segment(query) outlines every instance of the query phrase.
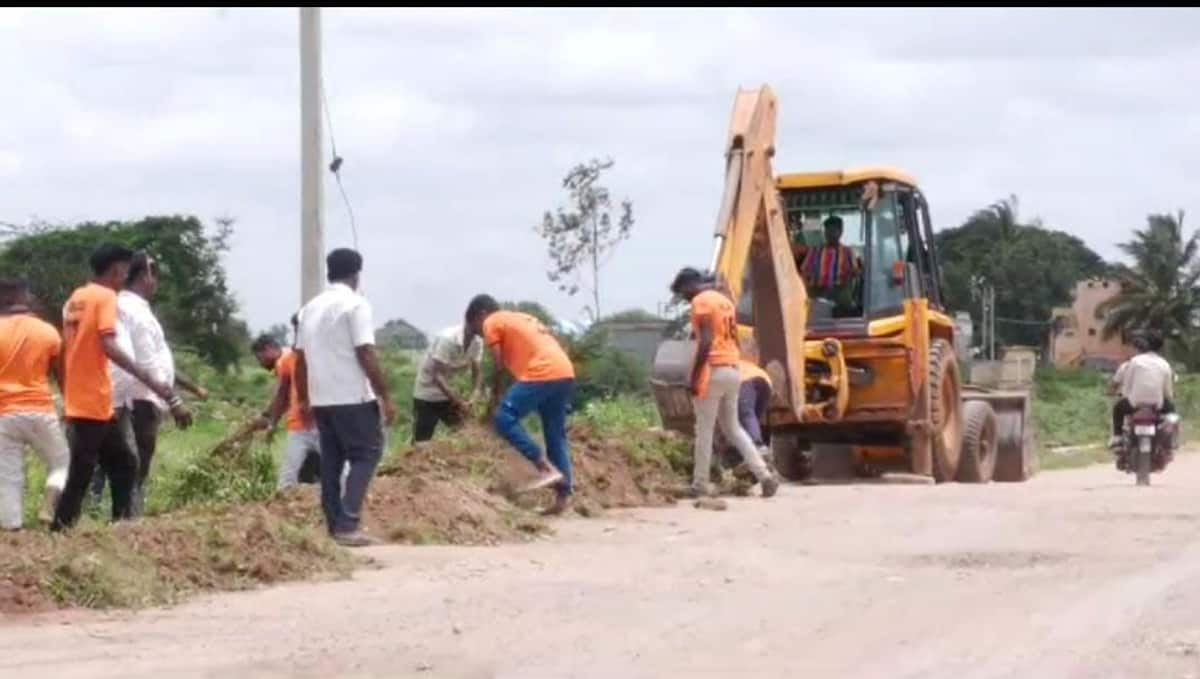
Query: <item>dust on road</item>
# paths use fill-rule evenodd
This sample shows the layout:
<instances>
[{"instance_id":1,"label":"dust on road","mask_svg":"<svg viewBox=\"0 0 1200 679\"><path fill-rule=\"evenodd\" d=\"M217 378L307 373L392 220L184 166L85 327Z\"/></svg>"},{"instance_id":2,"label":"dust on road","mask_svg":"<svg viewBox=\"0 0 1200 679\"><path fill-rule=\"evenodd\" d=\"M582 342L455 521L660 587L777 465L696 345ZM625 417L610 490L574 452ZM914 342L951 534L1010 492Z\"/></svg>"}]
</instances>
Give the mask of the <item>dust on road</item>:
<instances>
[{"instance_id":1,"label":"dust on road","mask_svg":"<svg viewBox=\"0 0 1200 679\"><path fill-rule=\"evenodd\" d=\"M529 544L488 547L384 547L371 552L384 567L357 572L349 581L290 585L257 592L211 596L171 609L116 615L66 613L0 626L0 675L25 677L298 676L585 678L686 677L1200 677L1200 455L1183 455L1147 489L1109 467L1043 473L1028 484L784 487L775 499L736 498L725 512L698 511L687 505L557 522L557 536Z\"/></svg>"}]
</instances>

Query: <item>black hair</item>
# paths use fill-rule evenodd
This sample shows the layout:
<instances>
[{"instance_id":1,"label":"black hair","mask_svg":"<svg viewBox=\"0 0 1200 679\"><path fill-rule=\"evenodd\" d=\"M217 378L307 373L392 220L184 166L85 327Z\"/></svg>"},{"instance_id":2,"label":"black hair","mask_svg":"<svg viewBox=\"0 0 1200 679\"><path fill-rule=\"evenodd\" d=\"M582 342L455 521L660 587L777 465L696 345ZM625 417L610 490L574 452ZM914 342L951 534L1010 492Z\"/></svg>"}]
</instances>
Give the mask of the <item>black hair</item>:
<instances>
[{"instance_id":1,"label":"black hair","mask_svg":"<svg viewBox=\"0 0 1200 679\"><path fill-rule=\"evenodd\" d=\"M257 353L269 347L279 347L279 343L273 336L264 333L255 339L251 346L252 352Z\"/></svg>"},{"instance_id":2,"label":"black hair","mask_svg":"<svg viewBox=\"0 0 1200 679\"><path fill-rule=\"evenodd\" d=\"M1147 351L1149 348L1149 343L1144 333L1136 333L1131 338L1130 343L1139 353Z\"/></svg>"},{"instance_id":3,"label":"black hair","mask_svg":"<svg viewBox=\"0 0 1200 679\"><path fill-rule=\"evenodd\" d=\"M330 252L326 258L327 278L329 282L334 282L344 280L361 272L363 264L363 258L356 250L345 248L339 248Z\"/></svg>"},{"instance_id":4,"label":"black hair","mask_svg":"<svg viewBox=\"0 0 1200 679\"><path fill-rule=\"evenodd\" d=\"M101 276L105 274L117 263L131 261L134 255L133 251L126 247L113 243L105 243L96 248L90 256L89 263L95 276Z\"/></svg>"},{"instance_id":5,"label":"black hair","mask_svg":"<svg viewBox=\"0 0 1200 679\"><path fill-rule=\"evenodd\" d=\"M290 323L294 329L298 329L299 319L299 313L298 311L292 314L290 319Z\"/></svg>"},{"instance_id":6,"label":"black hair","mask_svg":"<svg viewBox=\"0 0 1200 679\"><path fill-rule=\"evenodd\" d=\"M482 313L493 313L499 310L500 306L494 298L486 294L478 294L470 300L465 313L465 321L469 326L472 319Z\"/></svg>"},{"instance_id":7,"label":"black hair","mask_svg":"<svg viewBox=\"0 0 1200 679\"><path fill-rule=\"evenodd\" d=\"M157 264L153 258L145 251L136 251L130 261L130 265L126 281L126 286L130 286L148 272L157 274Z\"/></svg>"},{"instance_id":8,"label":"black hair","mask_svg":"<svg viewBox=\"0 0 1200 679\"><path fill-rule=\"evenodd\" d=\"M1145 341L1150 351L1160 353L1164 345L1164 340L1163 335L1160 331L1153 329L1146 331Z\"/></svg>"},{"instance_id":9,"label":"black hair","mask_svg":"<svg viewBox=\"0 0 1200 679\"><path fill-rule=\"evenodd\" d=\"M685 287L704 283L707 279L704 273L692 267L683 267L676 275L670 286L670 290L674 295L679 295Z\"/></svg>"},{"instance_id":10,"label":"black hair","mask_svg":"<svg viewBox=\"0 0 1200 679\"><path fill-rule=\"evenodd\" d=\"M0 279L0 306L6 307L16 305L20 300L21 296L28 291L28 286L27 282L21 279L9 278Z\"/></svg>"},{"instance_id":11,"label":"black hair","mask_svg":"<svg viewBox=\"0 0 1200 679\"><path fill-rule=\"evenodd\" d=\"M823 225L825 227L836 227L839 229L844 229L844 223L841 217L837 215L831 215L824 220Z\"/></svg>"}]
</instances>

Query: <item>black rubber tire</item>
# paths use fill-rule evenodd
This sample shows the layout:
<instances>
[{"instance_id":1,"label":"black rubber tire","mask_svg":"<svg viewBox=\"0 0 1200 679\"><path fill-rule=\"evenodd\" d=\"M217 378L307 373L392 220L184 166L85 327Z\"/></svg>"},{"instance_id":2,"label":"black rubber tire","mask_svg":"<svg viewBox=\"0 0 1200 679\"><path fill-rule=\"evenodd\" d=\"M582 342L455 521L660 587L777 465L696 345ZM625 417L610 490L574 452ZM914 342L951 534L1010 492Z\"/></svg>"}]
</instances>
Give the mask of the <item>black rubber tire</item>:
<instances>
[{"instance_id":1,"label":"black rubber tire","mask_svg":"<svg viewBox=\"0 0 1200 679\"><path fill-rule=\"evenodd\" d=\"M1150 486L1151 464L1151 453L1136 450L1132 453L1136 456L1136 481L1139 486Z\"/></svg>"},{"instance_id":2,"label":"black rubber tire","mask_svg":"<svg viewBox=\"0 0 1200 679\"><path fill-rule=\"evenodd\" d=\"M774 470L784 479L793 482L798 482L806 480L811 476L812 470L808 457L795 436L779 434L772 435L771 446Z\"/></svg>"},{"instance_id":3,"label":"black rubber tire","mask_svg":"<svg viewBox=\"0 0 1200 679\"><path fill-rule=\"evenodd\" d=\"M942 338L932 341L929 360L929 382L932 461L934 479L939 483L951 481L956 478L961 456L963 424L960 375L956 356L951 344Z\"/></svg>"},{"instance_id":4,"label":"black rubber tire","mask_svg":"<svg viewBox=\"0 0 1200 679\"><path fill-rule=\"evenodd\" d=\"M984 401L968 401L963 403L964 433L957 479L962 483L987 483L992 480L996 462L997 439L996 416L990 404Z\"/></svg>"},{"instance_id":5,"label":"black rubber tire","mask_svg":"<svg viewBox=\"0 0 1200 679\"><path fill-rule=\"evenodd\" d=\"M1020 439L1020 448L1016 449L1002 438L998 440L996 460L993 478L994 482L1025 482L1037 473L1040 468L1040 461L1038 455L1038 440L1036 426L1032 418L1031 397L1026 402L1025 411L1022 416L1022 430Z\"/></svg>"}]
</instances>

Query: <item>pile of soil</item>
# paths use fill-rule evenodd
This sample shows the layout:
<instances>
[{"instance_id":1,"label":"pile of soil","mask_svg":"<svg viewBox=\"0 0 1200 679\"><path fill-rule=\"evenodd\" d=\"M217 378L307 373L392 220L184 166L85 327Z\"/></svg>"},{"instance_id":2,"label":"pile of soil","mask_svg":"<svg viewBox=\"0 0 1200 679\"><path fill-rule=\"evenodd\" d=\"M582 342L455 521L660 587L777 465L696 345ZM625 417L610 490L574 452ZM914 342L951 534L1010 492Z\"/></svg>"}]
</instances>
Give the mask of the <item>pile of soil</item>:
<instances>
[{"instance_id":1,"label":"pile of soil","mask_svg":"<svg viewBox=\"0 0 1200 679\"><path fill-rule=\"evenodd\" d=\"M470 425L452 437L404 449L381 468L370 495L364 515L369 530L378 537L405 543L493 544L502 541L529 539L549 529L537 511L553 502L553 490L519 495L517 489L536 475L533 466L506 443L481 427ZM587 425L575 425L570 434L575 491L571 507L576 515L592 516L614 507L662 506L673 502L671 489L679 485L679 478L669 465L667 451L681 443L669 433L651 431L630 433L619 438L603 438Z\"/></svg>"},{"instance_id":2,"label":"pile of soil","mask_svg":"<svg viewBox=\"0 0 1200 679\"><path fill-rule=\"evenodd\" d=\"M132 607L170 603L196 591L240 589L323 574L347 574L357 561L351 553L337 547L325 534L319 503L319 487L310 485L279 494L265 503L189 510L108 526L85 523L64 536L33 530L0 536L0 614L36 611L65 606ZM372 482L363 516L368 531L379 540L411 544L485 544L531 539L550 529L537 510L554 499L550 489L521 495L514 491L534 476L534 467L494 434L476 425L469 425L451 437L392 452ZM618 437L603 437L586 424L576 424L569 433L576 490L570 514L589 517L614 508L669 505L683 478L671 466L688 446L676 436L662 431L627 432Z\"/></svg>"},{"instance_id":3,"label":"pile of soil","mask_svg":"<svg viewBox=\"0 0 1200 679\"><path fill-rule=\"evenodd\" d=\"M349 574L354 560L325 537L321 525L311 512L281 511L275 502L267 504L191 510L108 526L84 521L68 534L50 534L35 529L0 536L0 614L40 611L65 606L134 608L175 602L194 592L217 590L240 590L271 583L310 577L322 573Z\"/></svg>"}]
</instances>

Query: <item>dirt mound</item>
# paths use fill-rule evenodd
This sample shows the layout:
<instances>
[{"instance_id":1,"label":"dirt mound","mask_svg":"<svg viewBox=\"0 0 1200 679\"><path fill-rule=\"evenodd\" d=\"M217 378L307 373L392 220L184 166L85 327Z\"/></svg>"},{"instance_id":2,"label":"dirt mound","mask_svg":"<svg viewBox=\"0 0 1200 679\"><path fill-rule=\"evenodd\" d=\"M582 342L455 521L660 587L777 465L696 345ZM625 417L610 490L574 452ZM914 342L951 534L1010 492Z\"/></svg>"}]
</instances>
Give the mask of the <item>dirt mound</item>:
<instances>
[{"instance_id":1,"label":"dirt mound","mask_svg":"<svg viewBox=\"0 0 1200 679\"><path fill-rule=\"evenodd\" d=\"M515 490L535 475L532 465L496 436L473 424L454 437L403 449L382 467L371 491L364 517L375 534L400 543L446 542L460 544L489 544L504 540L527 539L548 529L535 511L553 500L550 489L521 496ZM570 432L572 462L575 480L574 513L589 517L612 507L656 506L673 503L668 489L679 482L668 461L679 440L661 432L632 433L617 439L602 437L587 425L576 425Z\"/></svg>"},{"instance_id":2,"label":"dirt mound","mask_svg":"<svg viewBox=\"0 0 1200 679\"><path fill-rule=\"evenodd\" d=\"M356 560L326 537L316 486L306 486L279 494L265 503L192 509L110 526L85 521L67 535L52 535L35 530L0 536L0 614L30 612L63 606L134 607L170 603L197 591L241 589L325 573L348 573ZM363 516L368 530L379 539L403 543L495 544L502 541L527 540L550 529L535 509L552 501L552 490L519 496L514 490L533 476L533 466L488 430L472 424L453 437L392 452L371 486ZM589 517L609 508L673 504L671 492L681 480L675 471L686 454L686 443L672 434L653 431L627 432L617 436L604 436L585 424L572 427L570 438L576 485L573 513Z\"/></svg>"},{"instance_id":3,"label":"dirt mound","mask_svg":"<svg viewBox=\"0 0 1200 679\"><path fill-rule=\"evenodd\" d=\"M84 521L68 535L52 535L37 531L7 534L0 541L0 614L38 611L63 606L80 606L92 608L137 607L174 602L197 591L246 589L263 584L303 578L320 573L349 573L353 559L330 542L310 510L302 516L276 513L271 506L235 506L216 509L200 509L109 526Z\"/></svg>"}]
</instances>

